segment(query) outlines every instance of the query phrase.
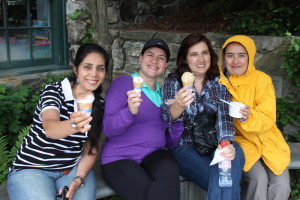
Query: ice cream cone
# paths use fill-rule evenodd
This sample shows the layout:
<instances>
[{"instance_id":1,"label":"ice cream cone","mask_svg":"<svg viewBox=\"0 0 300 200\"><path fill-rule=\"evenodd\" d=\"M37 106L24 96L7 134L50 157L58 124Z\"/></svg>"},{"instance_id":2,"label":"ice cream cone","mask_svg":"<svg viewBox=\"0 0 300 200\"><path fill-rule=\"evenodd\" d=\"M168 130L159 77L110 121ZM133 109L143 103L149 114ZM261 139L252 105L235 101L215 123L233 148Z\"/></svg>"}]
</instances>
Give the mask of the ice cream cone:
<instances>
[{"instance_id":1,"label":"ice cream cone","mask_svg":"<svg viewBox=\"0 0 300 200\"><path fill-rule=\"evenodd\" d=\"M185 87L189 87L187 88L190 89L193 87L193 83L189 82L188 83L184 82L183 81L183 86Z\"/></svg>"},{"instance_id":2,"label":"ice cream cone","mask_svg":"<svg viewBox=\"0 0 300 200\"><path fill-rule=\"evenodd\" d=\"M193 73L189 72L184 72L181 78L182 82L184 87L188 87L188 89L192 89L194 82L195 78Z\"/></svg>"},{"instance_id":3,"label":"ice cream cone","mask_svg":"<svg viewBox=\"0 0 300 200\"><path fill-rule=\"evenodd\" d=\"M143 78L139 76L135 76L134 78L133 76L133 82L134 90L137 92L141 92L142 87L143 83Z\"/></svg>"},{"instance_id":4,"label":"ice cream cone","mask_svg":"<svg viewBox=\"0 0 300 200\"><path fill-rule=\"evenodd\" d=\"M80 94L78 98L76 99L78 104L78 107L80 111L85 111L86 113L91 114L92 110L93 103L94 99L94 97L93 93L83 93L85 94Z\"/></svg>"}]
</instances>

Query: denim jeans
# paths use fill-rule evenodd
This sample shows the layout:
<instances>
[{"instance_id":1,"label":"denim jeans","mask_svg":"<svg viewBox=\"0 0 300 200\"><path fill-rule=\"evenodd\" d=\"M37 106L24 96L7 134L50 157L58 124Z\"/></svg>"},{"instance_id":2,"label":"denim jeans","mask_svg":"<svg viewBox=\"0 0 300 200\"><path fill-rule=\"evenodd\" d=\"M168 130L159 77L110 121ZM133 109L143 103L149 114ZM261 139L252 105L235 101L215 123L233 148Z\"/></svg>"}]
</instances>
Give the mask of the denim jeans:
<instances>
[{"instance_id":1,"label":"denim jeans","mask_svg":"<svg viewBox=\"0 0 300 200\"><path fill-rule=\"evenodd\" d=\"M35 169L24 169L16 171L14 169L9 173L7 181L7 188L10 200L38 200L36 199L44 200L54 200L60 188L67 186L71 183L75 176L77 169L75 165L68 175L64 175L62 171L50 171ZM91 170L86 177L84 186L79 188L78 189L73 197L73 200L96 200L96 182L94 174L92 170Z\"/></svg>"},{"instance_id":2,"label":"denim jeans","mask_svg":"<svg viewBox=\"0 0 300 200\"><path fill-rule=\"evenodd\" d=\"M198 185L203 189L207 191L207 200L240 200L240 183L243 171L244 164L245 162L243 150L241 148L236 142L234 145L236 152L235 158L232 162L232 167L231 171L233 184L232 187L219 187L218 183L219 179L219 174L218 163L210 167L210 163L214 155L214 151L210 156L200 156L197 151L193 146L182 145L178 145L171 151L174 156L179 163L180 173L182 176Z\"/></svg>"}]
</instances>

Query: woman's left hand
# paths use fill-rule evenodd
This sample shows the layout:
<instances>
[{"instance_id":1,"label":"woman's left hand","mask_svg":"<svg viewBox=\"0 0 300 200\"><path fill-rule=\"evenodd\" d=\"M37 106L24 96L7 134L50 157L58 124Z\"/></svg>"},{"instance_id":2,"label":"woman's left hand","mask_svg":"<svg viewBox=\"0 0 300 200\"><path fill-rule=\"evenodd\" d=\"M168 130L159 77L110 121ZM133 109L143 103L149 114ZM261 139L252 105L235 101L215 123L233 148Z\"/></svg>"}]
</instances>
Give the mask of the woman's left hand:
<instances>
[{"instance_id":1,"label":"woman's left hand","mask_svg":"<svg viewBox=\"0 0 300 200\"><path fill-rule=\"evenodd\" d=\"M244 121L248 120L249 117L251 112L250 111L250 106L246 105L245 104L245 108L241 108L240 111L241 115L242 113L242 119L241 117L242 121Z\"/></svg>"},{"instance_id":2,"label":"woman's left hand","mask_svg":"<svg viewBox=\"0 0 300 200\"><path fill-rule=\"evenodd\" d=\"M66 197L70 200L72 200L73 197L76 192L80 186L81 184L79 179L77 183L77 179L74 180L73 180L69 186L67 187L69 187L69 191L67 192ZM60 189L59 194L60 194L62 193L62 189Z\"/></svg>"},{"instance_id":3,"label":"woman's left hand","mask_svg":"<svg viewBox=\"0 0 300 200\"><path fill-rule=\"evenodd\" d=\"M233 160L235 158L235 154L236 154L234 146L232 144L228 144L228 145L222 148L221 145L218 145L218 149L225 149L224 151L219 154L227 160Z\"/></svg>"}]
</instances>

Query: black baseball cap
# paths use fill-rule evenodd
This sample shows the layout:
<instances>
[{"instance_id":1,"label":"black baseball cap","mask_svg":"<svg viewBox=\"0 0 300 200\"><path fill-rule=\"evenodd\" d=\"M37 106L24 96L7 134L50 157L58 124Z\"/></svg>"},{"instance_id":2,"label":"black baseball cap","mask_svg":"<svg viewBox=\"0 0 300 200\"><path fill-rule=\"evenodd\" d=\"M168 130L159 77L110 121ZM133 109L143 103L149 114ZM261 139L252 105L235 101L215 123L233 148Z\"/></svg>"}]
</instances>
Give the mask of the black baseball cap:
<instances>
[{"instance_id":1,"label":"black baseball cap","mask_svg":"<svg viewBox=\"0 0 300 200\"><path fill-rule=\"evenodd\" d=\"M169 61L170 55L170 50L168 46L163 40L156 38L152 39L151 39L147 41L143 48L141 52L141 54L145 54L144 53L148 48L153 47L157 47L163 49L166 53L167 57L167 61Z\"/></svg>"}]
</instances>

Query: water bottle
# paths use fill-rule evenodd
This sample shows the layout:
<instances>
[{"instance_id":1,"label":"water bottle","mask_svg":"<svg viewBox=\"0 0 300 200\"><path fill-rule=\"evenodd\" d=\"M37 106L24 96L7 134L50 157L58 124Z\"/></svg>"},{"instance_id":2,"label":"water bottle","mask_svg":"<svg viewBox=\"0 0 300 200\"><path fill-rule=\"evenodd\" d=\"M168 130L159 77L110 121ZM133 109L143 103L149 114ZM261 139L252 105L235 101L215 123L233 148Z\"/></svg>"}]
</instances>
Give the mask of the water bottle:
<instances>
[{"instance_id":1,"label":"water bottle","mask_svg":"<svg viewBox=\"0 0 300 200\"><path fill-rule=\"evenodd\" d=\"M219 186L222 187L231 187L232 185L231 168L231 161L229 160L225 160L218 163L219 170ZM221 146L224 147L229 144L229 141L221 141Z\"/></svg>"}]
</instances>

